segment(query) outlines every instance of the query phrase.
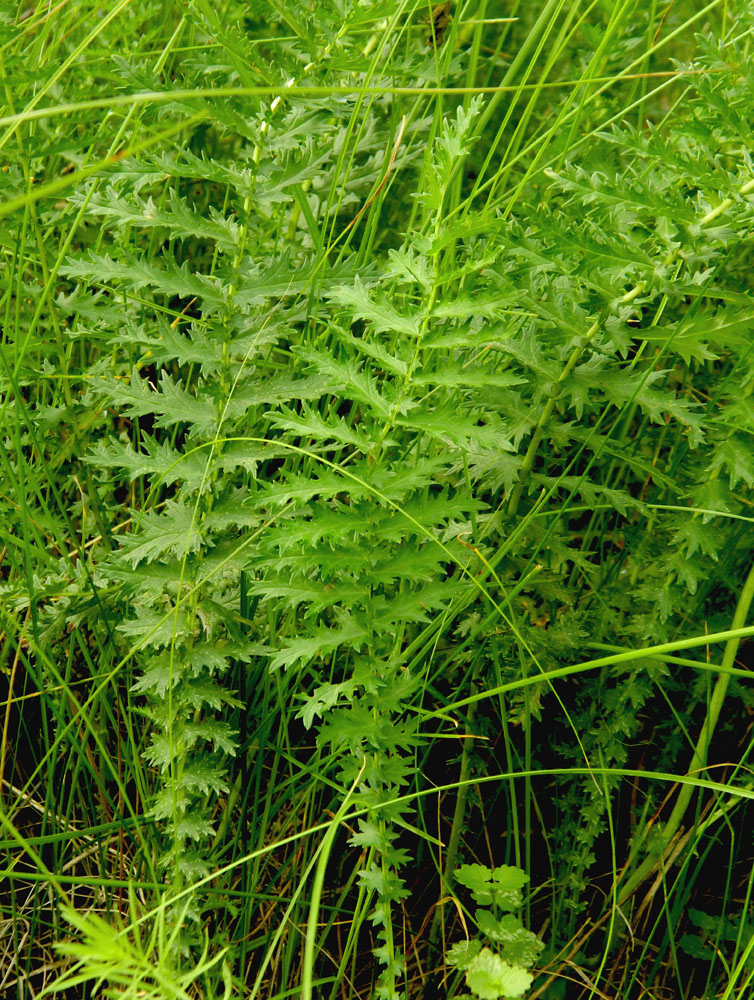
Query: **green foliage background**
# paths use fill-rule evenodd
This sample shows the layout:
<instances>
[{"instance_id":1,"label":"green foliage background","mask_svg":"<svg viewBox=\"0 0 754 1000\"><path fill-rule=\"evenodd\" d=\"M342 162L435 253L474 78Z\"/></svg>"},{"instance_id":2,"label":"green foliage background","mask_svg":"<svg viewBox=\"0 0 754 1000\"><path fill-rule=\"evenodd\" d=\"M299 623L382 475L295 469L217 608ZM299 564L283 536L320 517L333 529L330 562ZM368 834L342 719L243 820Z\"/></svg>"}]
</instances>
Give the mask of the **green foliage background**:
<instances>
[{"instance_id":1,"label":"green foliage background","mask_svg":"<svg viewBox=\"0 0 754 1000\"><path fill-rule=\"evenodd\" d=\"M502 996L506 959L527 969L516 980L529 997L748 997L753 979L750 610L752 594L753 379L751 41L750 5L649 0L469 0L445 10L413 0L236 3L123 1L0 8L2 199L0 210L2 448L0 600L3 693L0 916L9 942L0 969L8 996L358 997ZM481 900L478 878L511 869L526 893ZM485 956L486 974L463 978L472 953Z\"/></svg>"}]
</instances>

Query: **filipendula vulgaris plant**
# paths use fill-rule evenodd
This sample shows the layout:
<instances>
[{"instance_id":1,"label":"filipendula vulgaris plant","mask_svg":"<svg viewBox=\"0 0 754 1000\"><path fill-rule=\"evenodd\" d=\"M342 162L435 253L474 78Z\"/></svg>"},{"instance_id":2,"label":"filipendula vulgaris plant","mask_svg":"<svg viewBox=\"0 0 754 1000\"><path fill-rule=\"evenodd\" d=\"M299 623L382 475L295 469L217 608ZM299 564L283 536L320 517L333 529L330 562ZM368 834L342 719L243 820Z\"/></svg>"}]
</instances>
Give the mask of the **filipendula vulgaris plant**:
<instances>
[{"instance_id":1,"label":"filipendula vulgaris plant","mask_svg":"<svg viewBox=\"0 0 754 1000\"><path fill-rule=\"evenodd\" d=\"M107 190L82 188L71 198L111 237L109 253L92 250L72 255L60 272L77 285L63 303L75 322L74 336L107 341L112 353L88 373L90 388L83 405L116 413L123 431L93 448L87 458L92 467L112 471L142 502L132 510L131 530L119 536L116 552L100 568L118 589L119 633L132 643L127 655L138 675L132 690L143 702L152 731L145 757L156 775L151 813L162 835L160 858L175 921L186 922L175 954L200 943L205 912L219 899L191 889L211 871L210 851L217 840L217 803L229 790L229 763L239 743L228 713L245 708L228 688L227 676L258 651L238 622L239 576L260 571L261 557L249 564L249 551L270 511L289 527L272 488L264 504L247 502L260 466L270 478L300 450L282 437L299 425L332 436L328 449L365 443L365 433L349 428L316 407L339 380L306 360L314 375L290 368L288 351L307 319L306 297L315 275L320 296L354 280L353 258L332 261L295 230L302 213L289 207L293 189L323 211L323 227L340 208L327 202L334 185L333 152L349 149L358 96L331 102L292 101L249 104L248 98L188 99L178 108L209 120L191 146L144 157L112 172ZM195 85L198 73L221 85L239 75L246 84L274 82L283 92L292 79L317 77L319 65L311 50L293 44L270 65L237 26L221 26L208 6L189 4L184 29L199 41L208 37L221 44L184 67L186 90ZM365 109L349 185L364 198L378 177L385 146L376 109ZM339 6L321 6L318 36L308 39L331 59L341 51L332 38L347 39L349 23ZM157 92L165 85L143 65L130 62L122 67L129 82ZM395 501L428 477L426 469L404 477L386 492ZM427 579L432 558L418 563L418 577ZM271 666L297 662L292 653ZM369 385L368 377L355 373L355 383ZM368 613L379 616L379 600Z\"/></svg>"},{"instance_id":2,"label":"filipendula vulgaris plant","mask_svg":"<svg viewBox=\"0 0 754 1000\"><path fill-rule=\"evenodd\" d=\"M322 716L318 739L342 759L339 778L346 788L359 781L351 805L366 811L349 843L367 852L359 881L374 902L371 918L377 933L376 957L383 968L374 996L390 1000L406 995L401 983L405 964L394 926L394 908L406 895L400 872L410 858L398 842L407 806L393 801L403 793L416 768L417 716L409 710L421 678L407 666L403 651L421 625L448 608L465 584L452 566L468 562L467 553L454 539L478 508L464 482L450 475L472 443L476 451L504 447L502 428L484 406L484 388L513 384L517 380L494 370L471 369L470 362L498 334L507 296L493 293L481 272L489 258L478 248L444 270L444 250L452 240L442 215L445 192L480 106L477 100L444 125L434 147L427 189L421 196L429 214L426 232L409 234L400 249L392 251L378 283L357 277L325 294L330 307L318 317L319 334L311 345L291 348L304 377L326 379L329 393L296 409L268 414L272 427L319 459L305 473L287 474L260 489L255 500L262 512L278 511L251 564L259 576L249 587L263 602L287 608L287 627L269 653L271 668L298 669L312 690L298 713L307 727Z\"/></svg>"}]
</instances>

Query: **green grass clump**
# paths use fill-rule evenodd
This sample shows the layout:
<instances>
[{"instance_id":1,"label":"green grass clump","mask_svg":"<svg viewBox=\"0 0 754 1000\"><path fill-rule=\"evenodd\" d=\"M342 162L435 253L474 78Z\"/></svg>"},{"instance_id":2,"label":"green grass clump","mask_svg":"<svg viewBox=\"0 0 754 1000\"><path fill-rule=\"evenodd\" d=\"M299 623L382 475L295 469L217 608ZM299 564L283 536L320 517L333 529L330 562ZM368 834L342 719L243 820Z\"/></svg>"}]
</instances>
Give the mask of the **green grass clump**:
<instances>
[{"instance_id":1,"label":"green grass clump","mask_svg":"<svg viewBox=\"0 0 754 1000\"><path fill-rule=\"evenodd\" d=\"M744 1000L754 979L751 841L751 620L754 342L751 14L748 4L557 0L431 4L416 0L226 3L0 4L2 199L0 210L2 473L0 539L2 925L6 930L0 990L12 996L397 998L663 996Z\"/></svg>"}]
</instances>

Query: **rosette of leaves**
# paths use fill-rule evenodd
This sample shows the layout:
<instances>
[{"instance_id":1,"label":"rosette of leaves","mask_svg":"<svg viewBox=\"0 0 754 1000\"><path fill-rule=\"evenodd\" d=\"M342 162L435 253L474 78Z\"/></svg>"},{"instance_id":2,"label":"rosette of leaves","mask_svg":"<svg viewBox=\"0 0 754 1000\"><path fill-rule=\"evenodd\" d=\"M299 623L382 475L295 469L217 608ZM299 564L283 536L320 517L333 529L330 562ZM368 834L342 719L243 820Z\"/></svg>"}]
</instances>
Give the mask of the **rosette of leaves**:
<instances>
[{"instance_id":1,"label":"rosette of leaves","mask_svg":"<svg viewBox=\"0 0 754 1000\"><path fill-rule=\"evenodd\" d=\"M532 984L534 976L529 972L544 945L532 932L526 930L519 915L515 911L519 910L523 902L521 890L530 878L520 868L504 865L491 869L479 864L462 865L455 873L456 881L470 890L473 900L480 905L475 911L474 918L481 936L489 945L477 938L457 943L446 954L446 962L465 974L466 984L473 995L481 1000L515 999L522 997Z\"/></svg>"}]
</instances>

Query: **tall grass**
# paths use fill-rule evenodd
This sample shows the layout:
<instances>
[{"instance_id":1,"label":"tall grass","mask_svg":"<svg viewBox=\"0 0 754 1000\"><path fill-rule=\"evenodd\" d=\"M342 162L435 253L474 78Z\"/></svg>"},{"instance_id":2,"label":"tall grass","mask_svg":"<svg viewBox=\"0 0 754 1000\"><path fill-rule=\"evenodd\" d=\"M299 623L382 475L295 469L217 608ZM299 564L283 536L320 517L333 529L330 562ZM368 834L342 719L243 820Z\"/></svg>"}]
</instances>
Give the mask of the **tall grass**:
<instances>
[{"instance_id":1,"label":"tall grass","mask_svg":"<svg viewBox=\"0 0 754 1000\"><path fill-rule=\"evenodd\" d=\"M425 3L414 0L242 3L64 3L1 7L2 288L0 549L2 946L0 991L9 996L252 997L664 997L745 999L753 979L751 748L752 445L751 134L751 17L747 5L656 0Z\"/></svg>"}]
</instances>

